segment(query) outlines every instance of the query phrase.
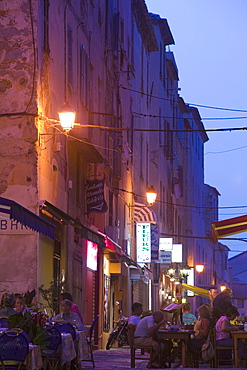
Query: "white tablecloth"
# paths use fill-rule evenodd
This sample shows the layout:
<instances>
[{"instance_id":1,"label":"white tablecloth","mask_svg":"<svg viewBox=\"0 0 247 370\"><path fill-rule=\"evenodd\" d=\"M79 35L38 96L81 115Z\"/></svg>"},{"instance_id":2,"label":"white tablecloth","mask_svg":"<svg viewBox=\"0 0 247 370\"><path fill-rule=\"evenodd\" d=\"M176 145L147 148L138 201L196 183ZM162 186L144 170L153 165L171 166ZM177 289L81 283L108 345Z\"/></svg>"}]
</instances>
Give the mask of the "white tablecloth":
<instances>
[{"instance_id":1,"label":"white tablecloth","mask_svg":"<svg viewBox=\"0 0 247 370\"><path fill-rule=\"evenodd\" d=\"M76 343L77 361L79 362L84 360L88 358L89 354L88 350L88 346L86 338L86 332L84 331L76 331Z\"/></svg>"},{"instance_id":2,"label":"white tablecloth","mask_svg":"<svg viewBox=\"0 0 247 370\"><path fill-rule=\"evenodd\" d=\"M62 366L66 363L72 361L75 357L76 359L76 353L74 343L71 334L67 333L62 333L62 337L61 356L61 366Z\"/></svg>"},{"instance_id":3,"label":"white tablecloth","mask_svg":"<svg viewBox=\"0 0 247 370\"><path fill-rule=\"evenodd\" d=\"M43 366L41 351L40 347L36 345L29 344L29 353L26 359L27 367L28 370L36 370L42 368Z\"/></svg>"}]
</instances>

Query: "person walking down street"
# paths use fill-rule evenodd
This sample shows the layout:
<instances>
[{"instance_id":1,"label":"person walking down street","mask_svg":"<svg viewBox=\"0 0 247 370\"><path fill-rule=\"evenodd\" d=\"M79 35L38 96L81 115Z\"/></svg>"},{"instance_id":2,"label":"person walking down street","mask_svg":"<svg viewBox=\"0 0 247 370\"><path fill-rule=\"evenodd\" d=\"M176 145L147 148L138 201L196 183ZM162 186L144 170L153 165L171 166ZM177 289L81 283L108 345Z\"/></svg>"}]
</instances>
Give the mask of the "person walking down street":
<instances>
[{"instance_id":1,"label":"person walking down street","mask_svg":"<svg viewBox=\"0 0 247 370\"><path fill-rule=\"evenodd\" d=\"M136 327L140 320L140 315L141 315L143 311L143 307L141 303L135 302L132 306L132 315L129 317L128 322L128 327L130 328L132 326Z\"/></svg>"},{"instance_id":2,"label":"person walking down street","mask_svg":"<svg viewBox=\"0 0 247 370\"><path fill-rule=\"evenodd\" d=\"M142 318L137 325L134 335L134 345L143 345L152 346L153 350L153 358L149 362L147 366L148 368L152 368L167 367L166 362L167 358L169 357L173 346L172 342L167 340L161 342L160 344L162 356L160 363L158 362L159 358L159 343L153 339L154 336L160 328L166 324L166 321L164 320L164 316L162 311L156 311L153 315Z\"/></svg>"},{"instance_id":3,"label":"person walking down street","mask_svg":"<svg viewBox=\"0 0 247 370\"><path fill-rule=\"evenodd\" d=\"M232 294L232 290L229 288L225 288L220 294L215 297L213 303L213 307L217 307L220 311L222 316L225 315L226 315L226 311L232 306L231 300Z\"/></svg>"},{"instance_id":4,"label":"person walking down street","mask_svg":"<svg viewBox=\"0 0 247 370\"><path fill-rule=\"evenodd\" d=\"M234 341L230 336L231 331L239 330L239 327L231 324L229 320L234 320L239 314L237 307L233 306L232 306L227 310L226 315L220 317L215 326L216 332L216 341L217 345L224 347L233 347L234 345ZM243 341L238 340L238 359L241 360L246 360L247 358L247 353L245 343L241 342Z\"/></svg>"}]
</instances>

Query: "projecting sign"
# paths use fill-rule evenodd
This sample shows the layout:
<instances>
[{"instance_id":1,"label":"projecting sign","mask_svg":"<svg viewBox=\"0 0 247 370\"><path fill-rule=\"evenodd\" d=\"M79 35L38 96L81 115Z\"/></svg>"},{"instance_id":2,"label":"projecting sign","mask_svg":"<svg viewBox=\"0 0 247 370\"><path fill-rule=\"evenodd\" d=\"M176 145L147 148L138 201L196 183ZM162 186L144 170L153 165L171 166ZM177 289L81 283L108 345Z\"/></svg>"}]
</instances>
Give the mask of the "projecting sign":
<instances>
[{"instance_id":1,"label":"projecting sign","mask_svg":"<svg viewBox=\"0 0 247 370\"><path fill-rule=\"evenodd\" d=\"M170 251L160 250L159 253L159 263L166 264L168 264L172 263L172 251Z\"/></svg>"},{"instance_id":2,"label":"projecting sign","mask_svg":"<svg viewBox=\"0 0 247 370\"><path fill-rule=\"evenodd\" d=\"M150 263L151 261L151 227L150 223L137 223L136 226L136 233L137 253L137 262L140 263Z\"/></svg>"},{"instance_id":3,"label":"projecting sign","mask_svg":"<svg viewBox=\"0 0 247 370\"><path fill-rule=\"evenodd\" d=\"M172 250L173 243L173 239L171 238L160 238L159 243L159 250Z\"/></svg>"}]
</instances>

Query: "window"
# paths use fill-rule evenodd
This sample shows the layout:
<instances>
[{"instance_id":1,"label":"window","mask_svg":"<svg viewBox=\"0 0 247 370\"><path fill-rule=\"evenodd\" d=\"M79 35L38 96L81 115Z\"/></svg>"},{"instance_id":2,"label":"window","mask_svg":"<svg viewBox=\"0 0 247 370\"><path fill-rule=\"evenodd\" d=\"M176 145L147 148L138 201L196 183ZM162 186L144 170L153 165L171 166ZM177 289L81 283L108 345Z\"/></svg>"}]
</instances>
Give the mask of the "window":
<instances>
[{"instance_id":1,"label":"window","mask_svg":"<svg viewBox=\"0 0 247 370\"><path fill-rule=\"evenodd\" d=\"M80 60L80 73L81 77L80 78L80 99L84 106L86 107L88 102L88 82L89 62L89 58L84 48L84 46L81 47Z\"/></svg>"},{"instance_id":2,"label":"window","mask_svg":"<svg viewBox=\"0 0 247 370\"><path fill-rule=\"evenodd\" d=\"M67 36L68 50L68 83L72 88L73 76L73 57L72 59L73 51L73 45L72 30L69 26L68 28Z\"/></svg>"},{"instance_id":3,"label":"window","mask_svg":"<svg viewBox=\"0 0 247 370\"><path fill-rule=\"evenodd\" d=\"M44 51L47 52L48 54L50 53L49 42L49 10L50 4L49 0L44 0L44 36L44 45L43 43Z\"/></svg>"}]
</instances>

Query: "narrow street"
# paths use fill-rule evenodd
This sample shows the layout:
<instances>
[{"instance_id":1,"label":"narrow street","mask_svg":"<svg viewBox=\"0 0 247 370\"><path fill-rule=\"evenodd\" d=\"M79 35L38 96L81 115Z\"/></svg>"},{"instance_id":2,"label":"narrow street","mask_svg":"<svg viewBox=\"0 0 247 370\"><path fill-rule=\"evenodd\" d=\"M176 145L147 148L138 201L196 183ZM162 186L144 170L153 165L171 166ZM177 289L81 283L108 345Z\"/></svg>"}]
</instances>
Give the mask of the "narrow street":
<instances>
[{"instance_id":1,"label":"narrow street","mask_svg":"<svg viewBox=\"0 0 247 370\"><path fill-rule=\"evenodd\" d=\"M94 351L95 367L96 370L105 369L116 370L127 369L131 369L130 364L130 350L128 346L123 348L111 348L109 351L105 350L100 350ZM136 360L136 368L141 369L145 369L148 362L147 360ZM81 369L92 368L92 362L83 361ZM200 364L200 369L205 368L211 369L208 364ZM223 365L218 368L222 369L224 368L228 368L235 369L230 366ZM172 368L176 367L176 363L172 364Z\"/></svg>"}]
</instances>

